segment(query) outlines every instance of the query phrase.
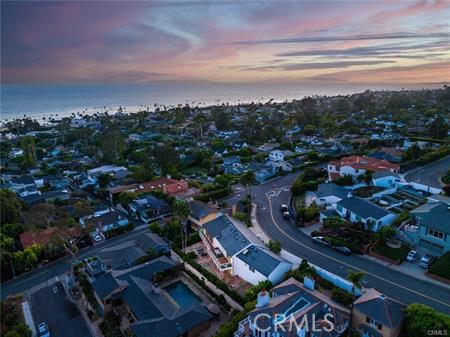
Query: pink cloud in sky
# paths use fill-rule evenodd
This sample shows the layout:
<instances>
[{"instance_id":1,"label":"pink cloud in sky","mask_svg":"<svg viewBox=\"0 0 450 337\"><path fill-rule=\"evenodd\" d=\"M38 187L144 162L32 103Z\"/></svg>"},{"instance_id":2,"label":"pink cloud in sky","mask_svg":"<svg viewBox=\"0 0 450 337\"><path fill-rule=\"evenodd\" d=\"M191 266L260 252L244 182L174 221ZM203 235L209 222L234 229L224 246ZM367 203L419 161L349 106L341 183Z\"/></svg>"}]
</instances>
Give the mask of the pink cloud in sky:
<instances>
[{"instance_id":1,"label":"pink cloud in sky","mask_svg":"<svg viewBox=\"0 0 450 337\"><path fill-rule=\"evenodd\" d=\"M2 83L141 82L170 79L177 80L202 79L214 81L259 81L274 78L307 78L329 74L333 62L350 67L339 74L340 81L380 80L380 74L384 74L389 81L397 78L411 81L428 76L421 69L438 69L442 64L431 65L428 55L435 53L440 42L448 40L449 2L436 1L400 2L396 1L370 2L331 1L307 2L300 1L238 2L219 1L209 2L141 2L111 1L85 2L81 1L47 2L24 2L2 1ZM406 46L418 45L406 52L410 56L407 64L417 75L406 76L396 67L405 65L399 58L402 54L389 52L387 45L402 49ZM353 50L358 48L373 48L373 53L338 55L328 51ZM322 55L300 55L281 58L277 55L311 50L329 50ZM436 63L448 60L450 55L444 49ZM241 72L242 67L254 68L252 72ZM425 40L437 46L422 47ZM276 70L265 71L270 64L273 70L276 63ZM435 74L429 71L430 82ZM317 64L306 70L308 64Z\"/></svg>"}]
</instances>

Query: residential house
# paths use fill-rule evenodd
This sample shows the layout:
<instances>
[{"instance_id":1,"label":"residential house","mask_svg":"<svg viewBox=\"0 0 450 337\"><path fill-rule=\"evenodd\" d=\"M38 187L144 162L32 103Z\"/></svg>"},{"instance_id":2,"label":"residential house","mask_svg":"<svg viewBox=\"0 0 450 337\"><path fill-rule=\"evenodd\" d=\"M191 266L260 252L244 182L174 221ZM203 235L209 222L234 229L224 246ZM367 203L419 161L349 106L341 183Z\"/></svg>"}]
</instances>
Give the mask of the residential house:
<instances>
[{"instance_id":1,"label":"residential house","mask_svg":"<svg viewBox=\"0 0 450 337\"><path fill-rule=\"evenodd\" d=\"M154 280L156 274L172 269L176 266L171 260L164 256L146 263L123 270L104 273L95 279L91 280L95 296L100 305L100 313L105 313L112 310L112 301L119 298L122 302L121 309L124 313L124 319L129 320L127 324L135 337L151 337L155 336L174 337L190 337L197 336L204 330L209 328L212 316L201 303L192 303L182 308L178 303L166 289L160 287Z\"/></svg>"},{"instance_id":2,"label":"residential house","mask_svg":"<svg viewBox=\"0 0 450 337\"><path fill-rule=\"evenodd\" d=\"M339 185L332 183L323 183L318 185L318 188L314 200L316 204L320 207L330 208L336 208L336 203L346 198L351 194L350 191Z\"/></svg>"},{"instance_id":3,"label":"residential house","mask_svg":"<svg viewBox=\"0 0 450 337\"><path fill-rule=\"evenodd\" d=\"M37 188L34 178L30 175L22 175L24 176L15 177L11 178L4 186L4 188L6 188L14 192L20 197L25 197L32 194L40 194L40 193Z\"/></svg>"},{"instance_id":4,"label":"residential house","mask_svg":"<svg viewBox=\"0 0 450 337\"><path fill-rule=\"evenodd\" d=\"M280 162L284 161L285 155L283 151L279 150L272 150L274 151L270 151L269 156L269 160L275 162Z\"/></svg>"},{"instance_id":5,"label":"residential house","mask_svg":"<svg viewBox=\"0 0 450 337\"><path fill-rule=\"evenodd\" d=\"M450 203L439 201L441 202L429 202L411 211L410 213L415 222L415 225L418 226L415 243L421 247L429 250L435 254L440 255L446 252L450 251Z\"/></svg>"},{"instance_id":6,"label":"residential house","mask_svg":"<svg viewBox=\"0 0 450 337\"><path fill-rule=\"evenodd\" d=\"M219 217L204 224L199 232L200 236L206 247L207 252L213 261L218 270L222 273L226 272L235 275L252 284L256 284L264 280L269 280L274 284L279 283L283 278L286 272L292 268L292 264L284 259L268 250L260 240L247 228L231 219L229 216L219 216Z\"/></svg>"},{"instance_id":7,"label":"residential house","mask_svg":"<svg viewBox=\"0 0 450 337\"><path fill-rule=\"evenodd\" d=\"M166 177L162 177L156 180L148 182L113 187L109 190L112 195L118 194L125 191L130 192L151 192L157 190L161 191L166 194L178 197L190 197L200 192L200 190L193 187L189 187L188 182L184 180L178 180Z\"/></svg>"},{"instance_id":8,"label":"residential house","mask_svg":"<svg viewBox=\"0 0 450 337\"><path fill-rule=\"evenodd\" d=\"M110 165L104 165L99 167L98 167L87 171L88 176L94 178L102 174L112 175L116 178L121 178L125 177L128 173L128 169L122 166Z\"/></svg>"},{"instance_id":9,"label":"residential house","mask_svg":"<svg viewBox=\"0 0 450 337\"><path fill-rule=\"evenodd\" d=\"M206 223L215 219L221 215L220 211L211 207L205 203L200 201L194 200L189 202L191 211L189 217L188 215L188 219L194 226L201 227Z\"/></svg>"},{"instance_id":10,"label":"residential house","mask_svg":"<svg viewBox=\"0 0 450 337\"><path fill-rule=\"evenodd\" d=\"M47 203L52 201L59 200L69 200L71 197L71 195L68 190L50 190L52 191L44 192L42 195Z\"/></svg>"},{"instance_id":11,"label":"residential house","mask_svg":"<svg viewBox=\"0 0 450 337\"><path fill-rule=\"evenodd\" d=\"M404 306L388 298L374 289L372 288L365 291L353 304L352 317L352 328L364 337L396 337L400 335L404 321Z\"/></svg>"},{"instance_id":12,"label":"residential house","mask_svg":"<svg viewBox=\"0 0 450 337\"><path fill-rule=\"evenodd\" d=\"M367 171L377 172L382 171L388 170L394 173L398 173L400 168L399 164L394 164L389 162L385 160L381 160L363 156L358 156L354 156L344 157L339 160L329 162L327 167L328 175L329 180L335 180L341 177L348 175L355 177L363 174Z\"/></svg>"},{"instance_id":13,"label":"residential house","mask_svg":"<svg viewBox=\"0 0 450 337\"><path fill-rule=\"evenodd\" d=\"M364 230L371 230L375 232L384 226L389 225L397 218L397 214L390 212L390 211L364 199L354 196L339 201L336 205L336 211L341 217L351 222L359 222L364 224Z\"/></svg>"},{"instance_id":14,"label":"residential house","mask_svg":"<svg viewBox=\"0 0 450 337\"><path fill-rule=\"evenodd\" d=\"M350 310L337 303L327 296L314 289L314 281L306 278L303 284L292 277L272 289L272 297L264 288L258 295L255 310L250 311L247 317L239 323L238 330L234 333L234 337L268 337L272 336L283 337L329 336L334 337L343 336L350 324Z\"/></svg>"},{"instance_id":15,"label":"residential house","mask_svg":"<svg viewBox=\"0 0 450 337\"><path fill-rule=\"evenodd\" d=\"M98 229L99 231L106 232L119 227L127 226L129 222L127 218L123 217L120 213L114 210L107 210L106 212L102 212L96 216L96 214L85 217L80 218L79 222L83 226L89 226Z\"/></svg>"},{"instance_id":16,"label":"residential house","mask_svg":"<svg viewBox=\"0 0 450 337\"><path fill-rule=\"evenodd\" d=\"M104 266L104 270L108 270L112 269L117 270L125 269L133 266L136 261L140 258L147 255L150 250L158 254L165 255L169 255L171 250L171 245L155 233L148 232L141 235L138 238L123 242L100 250L97 255L97 260Z\"/></svg>"},{"instance_id":17,"label":"residential house","mask_svg":"<svg viewBox=\"0 0 450 337\"><path fill-rule=\"evenodd\" d=\"M130 212L136 217L142 221L146 223L157 217L168 214L170 211L170 205L165 201L154 196L150 194L145 196L138 199L133 200L129 205Z\"/></svg>"},{"instance_id":18,"label":"residential house","mask_svg":"<svg viewBox=\"0 0 450 337\"><path fill-rule=\"evenodd\" d=\"M392 188L396 187L398 183L404 182L403 178L397 173L395 173L389 170L387 170L383 171L375 172L372 176L372 181L373 185L377 187L387 188Z\"/></svg>"}]
</instances>

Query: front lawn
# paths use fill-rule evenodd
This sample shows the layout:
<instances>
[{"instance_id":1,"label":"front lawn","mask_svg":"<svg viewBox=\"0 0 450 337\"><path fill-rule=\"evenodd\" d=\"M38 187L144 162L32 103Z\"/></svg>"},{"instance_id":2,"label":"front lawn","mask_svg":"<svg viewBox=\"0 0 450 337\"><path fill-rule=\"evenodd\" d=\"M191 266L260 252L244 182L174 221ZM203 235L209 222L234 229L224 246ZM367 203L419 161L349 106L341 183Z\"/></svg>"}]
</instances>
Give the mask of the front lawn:
<instances>
[{"instance_id":1,"label":"front lawn","mask_svg":"<svg viewBox=\"0 0 450 337\"><path fill-rule=\"evenodd\" d=\"M450 252L447 252L434 262L429 269L429 273L445 278L450 280Z\"/></svg>"},{"instance_id":2,"label":"front lawn","mask_svg":"<svg viewBox=\"0 0 450 337\"><path fill-rule=\"evenodd\" d=\"M393 248L389 247L386 243L377 243L373 249L373 251L379 254L401 263L402 262L406 259L407 254L409 253L410 249L408 246L404 245L398 248Z\"/></svg>"}]
</instances>

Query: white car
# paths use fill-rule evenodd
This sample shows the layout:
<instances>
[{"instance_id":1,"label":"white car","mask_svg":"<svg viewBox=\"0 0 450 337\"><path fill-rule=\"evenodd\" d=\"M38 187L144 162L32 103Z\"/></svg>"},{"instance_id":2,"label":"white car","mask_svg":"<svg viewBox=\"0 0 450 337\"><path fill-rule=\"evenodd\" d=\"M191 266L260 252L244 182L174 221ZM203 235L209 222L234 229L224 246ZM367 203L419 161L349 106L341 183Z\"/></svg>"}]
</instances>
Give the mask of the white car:
<instances>
[{"instance_id":1,"label":"white car","mask_svg":"<svg viewBox=\"0 0 450 337\"><path fill-rule=\"evenodd\" d=\"M98 234L94 234L93 236L92 234L92 238L95 242L99 242L102 241L102 237Z\"/></svg>"},{"instance_id":2,"label":"white car","mask_svg":"<svg viewBox=\"0 0 450 337\"><path fill-rule=\"evenodd\" d=\"M39 322L38 329L39 333L39 337L50 337L50 332L49 332L47 324L45 322L41 322L40 324Z\"/></svg>"},{"instance_id":3,"label":"white car","mask_svg":"<svg viewBox=\"0 0 450 337\"><path fill-rule=\"evenodd\" d=\"M407 261L409 262L413 262L417 260L419 256L417 252L413 250L411 250L408 254L406 258Z\"/></svg>"}]
</instances>

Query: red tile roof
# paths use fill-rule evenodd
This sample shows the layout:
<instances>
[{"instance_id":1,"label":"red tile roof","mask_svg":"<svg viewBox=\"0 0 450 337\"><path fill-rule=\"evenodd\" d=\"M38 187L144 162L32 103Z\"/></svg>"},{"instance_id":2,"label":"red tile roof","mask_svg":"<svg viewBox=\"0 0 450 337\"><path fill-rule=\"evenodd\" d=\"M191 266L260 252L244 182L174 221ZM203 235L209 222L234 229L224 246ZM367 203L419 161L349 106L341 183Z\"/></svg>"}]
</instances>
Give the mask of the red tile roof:
<instances>
[{"instance_id":1,"label":"red tile roof","mask_svg":"<svg viewBox=\"0 0 450 337\"><path fill-rule=\"evenodd\" d=\"M337 165L341 167L344 166L349 166L355 169L361 169L373 171L375 172L387 170L399 170L400 166L397 164L393 164L386 160L381 160L364 156L350 156L341 158Z\"/></svg>"}]
</instances>

